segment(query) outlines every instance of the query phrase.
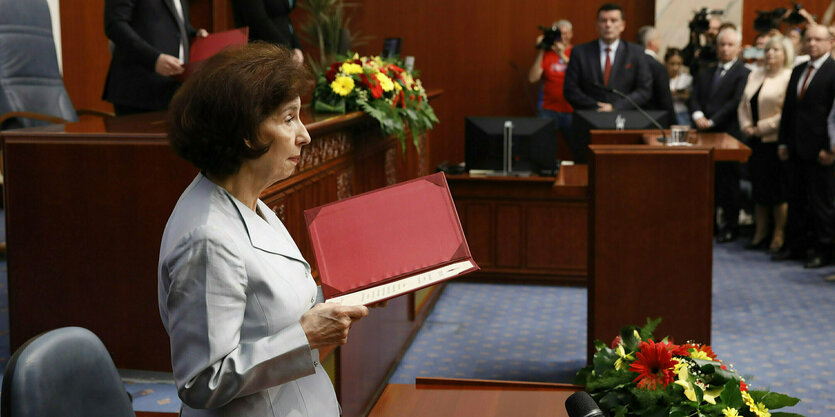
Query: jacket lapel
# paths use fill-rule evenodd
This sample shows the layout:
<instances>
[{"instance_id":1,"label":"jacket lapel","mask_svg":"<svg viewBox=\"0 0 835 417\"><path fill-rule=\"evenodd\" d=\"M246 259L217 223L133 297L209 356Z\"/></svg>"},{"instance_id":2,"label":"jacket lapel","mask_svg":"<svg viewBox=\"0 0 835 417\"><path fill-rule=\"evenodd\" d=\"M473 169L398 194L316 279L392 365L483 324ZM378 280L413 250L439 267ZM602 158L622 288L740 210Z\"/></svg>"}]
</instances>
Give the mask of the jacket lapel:
<instances>
[{"instance_id":1,"label":"jacket lapel","mask_svg":"<svg viewBox=\"0 0 835 417\"><path fill-rule=\"evenodd\" d=\"M609 79L610 83L617 78L618 75L623 66L627 64L627 45L625 41L621 39L619 43L618 47L615 53L614 61L612 64L612 68Z\"/></svg>"},{"instance_id":2,"label":"jacket lapel","mask_svg":"<svg viewBox=\"0 0 835 417\"><path fill-rule=\"evenodd\" d=\"M231 195L227 193L227 196L239 213L248 233L252 246L261 250L286 257L303 263L308 271L310 270L309 264L305 261L303 257L289 235L273 212L262 202L258 200L258 208L267 220L261 217Z\"/></svg>"},{"instance_id":3,"label":"jacket lapel","mask_svg":"<svg viewBox=\"0 0 835 417\"><path fill-rule=\"evenodd\" d=\"M818 91L816 86L823 82L824 77L828 76L828 74L831 68L830 67L834 62L830 56L822 63L820 68L816 71L813 78L809 82L806 88L806 94L805 92L804 97L808 96L810 92ZM805 74L805 71L800 73Z\"/></svg>"},{"instance_id":4,"label":"jacket lapel","mask_svg":"<svg viewBox=\"0 0 835 417\"><path fill-rule=\"evenodd\" d=\"M599 45L599 43L596 39L593 43L592 52L593 50L592 69L594 75L595 73L595 78L601 86L604 84L603 79L603 73L601 65L601 51Z\"/></svg>"},{"instance_id":5,"label":"jacket lapel","mask_svg":"<svg viewBox=\"0 0 835 417\"><path fill-rule=\"evenodd\" d=\"M178 25L178 21L177 14L173 1L180 1L178 0L160 0L164 3L170 14L170 16Z\"/></svg>"}]
</instances>

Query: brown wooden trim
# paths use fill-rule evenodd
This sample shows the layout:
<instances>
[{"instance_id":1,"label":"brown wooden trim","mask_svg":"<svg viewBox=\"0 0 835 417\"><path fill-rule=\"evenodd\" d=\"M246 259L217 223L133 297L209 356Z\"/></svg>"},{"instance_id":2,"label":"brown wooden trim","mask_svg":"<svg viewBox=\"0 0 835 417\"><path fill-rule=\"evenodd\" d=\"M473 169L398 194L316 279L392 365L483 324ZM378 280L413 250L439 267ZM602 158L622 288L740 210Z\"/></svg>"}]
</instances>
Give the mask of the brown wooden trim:
<instances>
[{"instance_id":1,"label":"brown wooden trim","mask_svg":"<svg viewBox=\"0 0 835 417\"><path fill-rule=\"evenodd\" d=\"M417 377L415 383L418 388L442 385L452 386L489 387L524 388L549 388L574 391L582 391L584 387L572 384L539 382L517 381L493 380L470 379L433 377Z\"/></svg>"}]
</instances>

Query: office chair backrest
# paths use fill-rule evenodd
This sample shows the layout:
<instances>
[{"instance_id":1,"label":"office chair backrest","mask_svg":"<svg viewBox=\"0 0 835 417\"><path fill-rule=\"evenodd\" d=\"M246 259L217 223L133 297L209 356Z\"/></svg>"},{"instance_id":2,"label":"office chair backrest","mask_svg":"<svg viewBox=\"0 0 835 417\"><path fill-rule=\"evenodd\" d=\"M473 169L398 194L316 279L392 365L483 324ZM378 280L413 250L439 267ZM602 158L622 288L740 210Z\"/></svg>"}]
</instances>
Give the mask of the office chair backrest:
<instances>
[{"instance_id":1,"label":"office chair backrest","mask_svg":"<svg viewBox=\"0 0 835 417\"><path fill-rule=\"evenodd\" d=\"M0 0L0 115L11 112L33 112L61 118L70 121L78 121L77 115L67 93L58 67L49 8L45 0ZM26 118L14 118L5 122L0 130L5 129L43 125L47 122Z\"/></svg>"},{"instance_id":2,"label":"office chair backrest","mask_svg":"<svg viewBox=\"0 0 835 417\"><path fill-rule=\"evenodd\" d=\"M47 332L31 339L18 349L10 359L4 374L0 399L0 416L9 417L135 417L130 400L109 353L97 336L88 330L78 327L66 327Z\"/></svg>"}]
</instances>

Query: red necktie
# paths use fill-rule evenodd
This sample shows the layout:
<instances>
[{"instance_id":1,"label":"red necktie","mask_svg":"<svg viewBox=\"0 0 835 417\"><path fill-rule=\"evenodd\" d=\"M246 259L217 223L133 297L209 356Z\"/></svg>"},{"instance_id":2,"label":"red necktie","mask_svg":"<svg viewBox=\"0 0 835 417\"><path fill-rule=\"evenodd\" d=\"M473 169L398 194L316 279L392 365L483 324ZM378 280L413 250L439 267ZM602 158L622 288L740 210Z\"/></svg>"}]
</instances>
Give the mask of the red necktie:
<instances>
[{"instance_id":1,"label":"red necktie","mask_svg":"<svg viewBox=\"0 0 835 417\"><path fill-rule=\"evenodd\" d=\"M608 47L604 50L606 51L606 55L603 78L604 84L604 85L608 85L610 75L612 66L610 58L610 53L611 49Z\"/></svg>"},{"instance_id":2,"label":"red necktie","mask_svg":"<svg viewBox=\"0 0 835 417\"><path fill-rule=\"evenodd\" d=\"M799 99L802 99L805 93L809 79L814 68L810 63L805 77L802 85L801 90L798 96Z\"/></svg>"}]
</instances>

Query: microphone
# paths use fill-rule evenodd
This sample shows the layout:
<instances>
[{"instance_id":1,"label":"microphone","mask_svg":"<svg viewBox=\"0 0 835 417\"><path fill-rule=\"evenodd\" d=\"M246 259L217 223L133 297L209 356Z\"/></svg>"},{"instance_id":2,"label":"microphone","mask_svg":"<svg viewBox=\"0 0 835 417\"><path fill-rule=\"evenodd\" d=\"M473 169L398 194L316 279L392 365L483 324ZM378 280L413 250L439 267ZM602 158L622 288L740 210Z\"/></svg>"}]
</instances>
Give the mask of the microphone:
<instances>
[{"instance_id":1,"label":"microphone","mask_svg":"<svg viewBox=\"0 0 835 417\"><path fill-rule=\"evenodd\" d=\"M565 407L569 417L606 417L602 411L598 406L596 402L592 399L590 395L583 391L578 391L568 397L565 402Z\"/></svg>"},{"instance_id":2,"label":"microphone","mask_svg":"<svg viewBox=\"0 0 835 417\"><path fill-rule=\"evenodd\" d=\"M633 99L627 95L617 89L605 86L598 83L593 83L594 86L603 90L607 92L613 93L625 99L634 107L648 120L658 129L662 136L656 139L662 143L666 143L668 140L664 131L663 127L654 119L643 109L635 103Z\"/></svg>"}]
</instances>

